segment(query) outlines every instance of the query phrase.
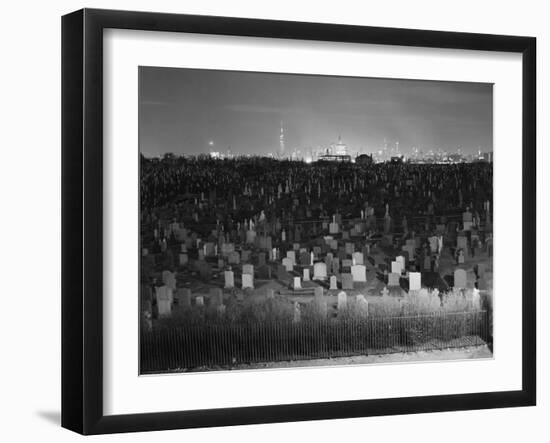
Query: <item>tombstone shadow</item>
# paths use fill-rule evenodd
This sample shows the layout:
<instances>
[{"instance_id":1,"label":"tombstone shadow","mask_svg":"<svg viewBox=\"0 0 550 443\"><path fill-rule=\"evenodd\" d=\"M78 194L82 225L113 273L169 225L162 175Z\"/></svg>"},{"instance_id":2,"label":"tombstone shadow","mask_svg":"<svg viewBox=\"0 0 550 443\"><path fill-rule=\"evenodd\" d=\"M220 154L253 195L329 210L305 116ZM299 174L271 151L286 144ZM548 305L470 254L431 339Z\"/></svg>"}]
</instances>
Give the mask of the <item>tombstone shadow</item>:
<instances>
[{"instance_id":1,"label":"tombstone shadow","mask_svg":"<svg viewBox=\"0 0 550 443\"><path fill-rule=\"evenodd\" d=\"M385 284L389 283L388 282L388 276L383 273L384 272L376 271L376 278L381 282Z\"/></svg>"},{"instance_id":2,"label":"tombstone shadow","mask_svg":"<svg viewBox=\"0 0 550 443\"><path fill-rule=\"evenodd\" d=\"M433 289L437 289L441 293L447 292L450 288L450 287L454 286L454 276L445 276L443 279L438 272L431 271L429 272L422 272L422 277L423 286ZM448 281L447 282L447 277L451 277L452 281L450 285Z\"/></svg>"},{"instance_id":3,"label":"tombstone shadow","mask_svg":"<svg viewBox=\"0 0 550 443\"><path fill-rule=\"evenodd\" d=\"M443 279L448 286L450 287L454 287L454 275L450 274L443 276Z\"/></svg>"}]
</instances>

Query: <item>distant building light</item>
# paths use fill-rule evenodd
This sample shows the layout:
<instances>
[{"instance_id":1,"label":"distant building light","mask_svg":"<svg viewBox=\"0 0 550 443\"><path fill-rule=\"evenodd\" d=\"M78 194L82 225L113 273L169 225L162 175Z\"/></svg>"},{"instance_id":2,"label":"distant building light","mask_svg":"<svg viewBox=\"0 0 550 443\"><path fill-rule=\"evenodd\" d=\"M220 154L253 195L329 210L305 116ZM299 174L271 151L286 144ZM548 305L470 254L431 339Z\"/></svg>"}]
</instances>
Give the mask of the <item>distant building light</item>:
<instances>
[{"instance_id":1,"label":"distant building light","mask_svg":"<svg viewBox=\"0 0 550 443\"><path fill-rule=\"evenodd\" d=\"M319 156L319 160L322 161L326 161L345 162L351 162L351 156L349 155L339 155L325 154L327 155L323 155Z\"/></svg>"}]
</instances>

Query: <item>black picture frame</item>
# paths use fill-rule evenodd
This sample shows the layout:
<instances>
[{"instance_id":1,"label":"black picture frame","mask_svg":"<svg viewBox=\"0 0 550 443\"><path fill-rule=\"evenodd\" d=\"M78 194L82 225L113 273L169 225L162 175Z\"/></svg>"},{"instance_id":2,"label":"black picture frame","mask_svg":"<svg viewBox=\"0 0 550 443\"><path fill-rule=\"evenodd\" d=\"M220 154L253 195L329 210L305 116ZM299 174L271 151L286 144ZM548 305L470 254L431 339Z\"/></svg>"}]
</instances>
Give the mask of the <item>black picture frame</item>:
<instances>
[{"instance_id":1,"label":"black picture frame","mask_svg":"<svg viewBox=\"0 0 550 443\"><path fill-rule=\"evenodd\" d=\"M536 115L536 38L525 37L401 29L205 16L84 9L63 16L62 24L62 426L82 434L95 434L341 418L526 406L536 405ZM290 39L509 52L522 54L523 79L522 118L523 203L522 262L522 389L515 391L493 392L299 404L287 404L202 410L178 411L107 416L103 412L102 274L103 260L103 146L103 30L109 28Z\"/></svg>"}]
</instances>

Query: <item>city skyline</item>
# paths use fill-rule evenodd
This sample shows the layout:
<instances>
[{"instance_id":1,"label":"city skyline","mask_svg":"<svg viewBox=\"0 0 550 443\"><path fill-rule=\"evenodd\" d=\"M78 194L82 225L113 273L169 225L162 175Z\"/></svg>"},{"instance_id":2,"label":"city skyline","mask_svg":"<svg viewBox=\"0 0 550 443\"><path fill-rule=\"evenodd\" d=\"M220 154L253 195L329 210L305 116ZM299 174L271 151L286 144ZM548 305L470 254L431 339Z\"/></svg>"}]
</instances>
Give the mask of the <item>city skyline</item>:
<instances>
[{"instance_id":1,"label":"city skyline","mask_svg":"<svg viewBox=\"0 0 550 443\"><path fill-rule=\"evenodd\" d=\"M492 84L326 76L146 67L139 67L139 126L140 152L147 156L160 156L167 153L195 155L215 151L225 152L229 149L236 155L266 155L280 152L281 123L284 127L284 143L287 155L295 149L309 150L326 149L340 138L354 152L370 153L381 149L385 143L392 145L399 143L401 153L410 154L413 147L425 151L438 149L453 152L460 148L464 155L492 151Z\"/></svg>"}]
</instances>

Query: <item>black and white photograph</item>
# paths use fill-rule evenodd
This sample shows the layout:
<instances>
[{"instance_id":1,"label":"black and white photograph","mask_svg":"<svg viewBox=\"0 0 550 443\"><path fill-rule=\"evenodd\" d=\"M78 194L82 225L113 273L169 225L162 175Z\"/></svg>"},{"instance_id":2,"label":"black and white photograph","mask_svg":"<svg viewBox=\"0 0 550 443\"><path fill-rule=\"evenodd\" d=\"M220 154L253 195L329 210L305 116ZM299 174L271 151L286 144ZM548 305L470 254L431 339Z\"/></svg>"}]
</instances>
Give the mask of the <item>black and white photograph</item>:
<instances>
[{"instance_id":1,"label":"black and white photograph","mask_svg":"<svg viewBox=\"0 0 550 443\"><path fill-rule=\"evenodd\" d=\"M453 6L433 0L379 2L291 0L186 2L134 0L41 1L3 3L2 135L1 188L2 277L5 301L2 319L1 442L73 443L91 435L94 442L293 443L332 443L350 437L391 443L544 442L550 410L550 351L549 297L544 294L545 270L550 264L550 155L544 155L544 140L550 140L550 88L541 84L550 77L550 30L545 2L463 1Z\"/></svg>"},{"instance_id":2,"label":"black and white photograph","mask_svg":"<svg viewBox=\"0 0 550 443\"><path fill-rule=\"evenodd\" d=\"M493 358L493 84L479 83L213 70L139 66L140 245L140 374L413 362Z\"/></svg>"}]
</instances>

